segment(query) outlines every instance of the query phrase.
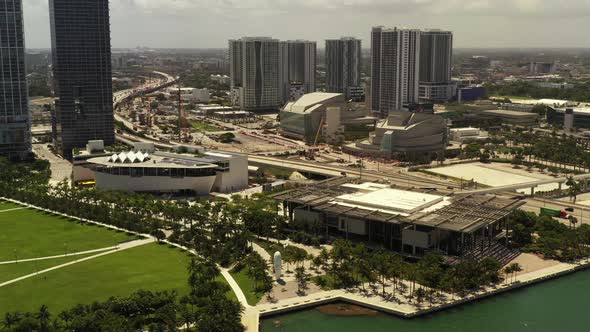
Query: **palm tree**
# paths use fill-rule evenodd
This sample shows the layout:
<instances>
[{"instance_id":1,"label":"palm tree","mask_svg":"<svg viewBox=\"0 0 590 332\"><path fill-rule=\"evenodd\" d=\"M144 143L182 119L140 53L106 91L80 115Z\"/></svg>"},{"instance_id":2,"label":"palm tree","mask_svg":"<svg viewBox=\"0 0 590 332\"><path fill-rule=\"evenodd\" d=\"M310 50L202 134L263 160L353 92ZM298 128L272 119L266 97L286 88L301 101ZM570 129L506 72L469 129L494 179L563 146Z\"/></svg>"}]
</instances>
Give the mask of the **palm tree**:
<instances>
[{"instance_id":1,"label":"palm tree","mask_svg":"<svg viewBox=\"0 0 590 332\"><path fill-rule=\"evenodd\" d=\"M574 180L573 176L569 176L566 183L565 184L569 187L568 190L568 194L570 198L570 202L571 201L573 197L573 203L576 204L577 198L577 196L581 190L581 186L580 183Z\"/></svg>"},{"instance_id":2,"label":"palm tree","mask_svg":"<svg viewBox=\"0 0 590 332\"><path fill-rule=\"evenodd\" d=\"M302 294L303 292L307 287L307 276L305 272L305 268L302 266L300 266L295 269L295 276L297 281L298 289L298 294Z\"/></svg>"},{"instance_id":3,"label":"palm tree","mask_svg":"<svg viewBox=\"0 0 590 332\"><path fill-rule=\"evenodd\" d=\"M379 250L378 252L373 255L374 265L377 273L380 278L380 282L382 286L382 295L385 296L385 290L386 278L388 277L391 267L390 263L391 261L391 255L387 252L383 250Z\"/></svg>"},{"instance_id":4,"label":"palm tree","mask_svg":"<svg viewBox=\"0 0 590 332\"><path fill-rule=\"evenodd\" d=\"M510 265L513 275L513 280L517 277L518 273L524 271L519 263L513 263Z\"/></svg>"},{"instance_id":5,"label":"palm tree","mask_svg":"<svg viewBox=\"0 0 590 332\"><path fill-rule=\"evenodd\" d=\"M503 272L505 276L505 283L509 282L508 281L508 276L513 274L513 269L512 265L508 265L510 266L506 266L503 270Z\"/></svg>"},{"instance_id":6,"label":"palm tree","mask_svg":"<svg viewBox=\"0 0 590 332\"><path fill-rule=\"evenodd\" d=\"M42 332L48 332L49 330L49 324L51 315L46 305L42 305L37 314L36 317L39 321L40 326L39 331Z\"/></svg>"},{"instance_id":7,"label":"palm tree","mask_svg":"<svg viewBox=\"0 0 590 332\"><path fill-rule=\"evenodd\" d=\"M23 315L19 312L15 312L13 313L7 312L5 315L3 322L4 327L10 330L10 329L20 321Z\"/></svg>"}]
</instances>

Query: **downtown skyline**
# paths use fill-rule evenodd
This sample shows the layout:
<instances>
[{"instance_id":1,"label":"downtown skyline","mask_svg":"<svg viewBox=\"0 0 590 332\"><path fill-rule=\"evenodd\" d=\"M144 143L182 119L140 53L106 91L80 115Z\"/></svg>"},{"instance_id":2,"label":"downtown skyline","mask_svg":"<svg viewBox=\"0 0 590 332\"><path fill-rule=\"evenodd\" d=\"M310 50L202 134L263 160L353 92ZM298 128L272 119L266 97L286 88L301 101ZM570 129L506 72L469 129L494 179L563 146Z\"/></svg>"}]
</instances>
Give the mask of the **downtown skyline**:
<instances>
[{"instance_id":1,"label":"downtown skyline","mask_svg":"<svg viewBox=\"0 0 590 332\"><path fill-rule=\"evenodd\" d=\"M179 0L172 3L150 0L123 0L111 2L112 34L112 44L114 48L133 48L139 46L158 48L227 48L226 41L246 35L254 36L269 35L268 31L273 31L272 36L281 40L306 39L318 42L347 35L361 39L364 45L370 44L370 27L379 25L426 29L435 28L454 31L456 48L577 48L587 46L584 17L590 12L590 3L583 1L569 1L565 4L544 0L492 1L487 0L469 1L457 0L444 2L437 0L428 0L396 2L376 0L355 1L349 0L305 1L297 5L282 1L270 3L266 0L246 1L193 1ZM28 48L50 48L50 41L47 32L49 28L47 0L24 0L25 30ZM333 15L338 15L338 20L333 20ZM210 30L201 27L216 27ZM548 18L553 24L546 24Z\"/></svg>"}]
</instances>

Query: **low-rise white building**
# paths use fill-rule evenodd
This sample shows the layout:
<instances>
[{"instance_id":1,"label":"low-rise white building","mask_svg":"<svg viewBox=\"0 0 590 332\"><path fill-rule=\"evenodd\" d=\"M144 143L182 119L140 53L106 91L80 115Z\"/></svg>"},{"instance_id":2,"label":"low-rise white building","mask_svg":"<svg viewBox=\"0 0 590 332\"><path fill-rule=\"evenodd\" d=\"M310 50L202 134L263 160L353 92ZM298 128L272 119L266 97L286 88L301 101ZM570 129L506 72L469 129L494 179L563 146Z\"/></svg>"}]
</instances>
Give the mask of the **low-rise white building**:
<instances>
[{"instance_id":1,"label":"low-rise white building","mask_svg":"<svg viewBox=\"0 0 590 332\"><path fill-rule=\"evenodd\" d=\"M462 142L468 140L475 140L484 139L488 137L478 128L466 127L468 128L454 128L450 129L450 140L454 142Z\"/></svg>"},{"instance_id":2,"label":"low-rise white building","mask_svg":"<svg viewBox=\"0 0 590 332\"><path fill-rule=\"evenodd\" d=\"M230 193L242 190L248 187L248 157L242 154L222 152L195 151L194 155L154 151L153 144L138 144L133 151L118 153L107 153L103 152L79 157L74 172L74 177L81 181L94 181L98 189L132 192L169 193L193 193L199 195L207 195L213 192Z\"/></svg>"},{"instance_id":3,"label":"low-rise white building","mask_svg":"<svg viewBox=\"0 0 590 332\"><path fill-rule=\"evenodd\" d=\"M231 79L229 76L225 75L215 74L217 75L212 75L210 76L210 80L216 82L220 84L225 84L229 85L231 81Z\"/></svg>"},{"instance_id":4,"label":"low-rise white building","mask_svg":"<svg viewBox=\"0 0 590 332\"><path fill-rule=\"evenodd\" d=\"M192 97L193 98L191 98L193 102L202 103L208 103L210 100L210 92L205 88L203 89L197 89L193 90Z\"/></svg>"}]
</instances>

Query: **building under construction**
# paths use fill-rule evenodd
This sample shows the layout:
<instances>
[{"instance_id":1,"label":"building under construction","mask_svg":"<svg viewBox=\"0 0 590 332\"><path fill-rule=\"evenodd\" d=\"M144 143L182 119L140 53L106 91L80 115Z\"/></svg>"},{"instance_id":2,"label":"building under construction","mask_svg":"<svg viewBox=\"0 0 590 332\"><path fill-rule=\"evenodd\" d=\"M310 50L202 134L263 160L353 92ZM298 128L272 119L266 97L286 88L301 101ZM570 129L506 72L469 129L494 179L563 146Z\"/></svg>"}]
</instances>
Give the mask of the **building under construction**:
<instances>
[{"instance_id":1,"label":"building under construction","mask_svg":"<svg viewBox=\"0 0 590 332\"><path fill-rule=\"evenodd\" d=\"M371 183L355 183L353 179L345 178L334 178L313 185L277 194L272 197L282 203L284 214L293 222L320 225L321 233L329 238L341 237L355 241L361 241L372 247L385 247L408 256L420 257L429 252L435 251L449 257L469 257L477 259L485 257L494 257L506 264L518 254L506 248L510 214L525 203L521 201L502 198L491 195L459 195L444 196L433 193L400 190L387 184Z\"/></svg>"}]
</instances>

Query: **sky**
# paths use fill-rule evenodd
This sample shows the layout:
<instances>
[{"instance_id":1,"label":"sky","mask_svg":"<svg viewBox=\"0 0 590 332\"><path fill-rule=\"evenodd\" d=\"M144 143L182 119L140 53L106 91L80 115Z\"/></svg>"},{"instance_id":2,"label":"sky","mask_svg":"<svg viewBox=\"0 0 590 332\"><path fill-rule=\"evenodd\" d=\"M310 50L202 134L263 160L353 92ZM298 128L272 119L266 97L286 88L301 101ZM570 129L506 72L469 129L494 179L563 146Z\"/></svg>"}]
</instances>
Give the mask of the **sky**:
<instances>
[{"instance_id":1,"label":"sky","mask_svg":"<svg viewBox=\"0 0 590 332\"><path fill-rule=\"evenodd\" d=\"M227 40L244 36L269 36L280 39L305 39L318 41L321 48L325 39L351 36L363 39L363 47L370 48L370 27L381 25L390 27L435 28L453 31L456 48L590 48L590 0L110 0L112 39L113 48L132 48L139 46L158 48L227 48ZM23 0L27 48L50 48L48 0Z\"/></svg>"}]
</instances>

